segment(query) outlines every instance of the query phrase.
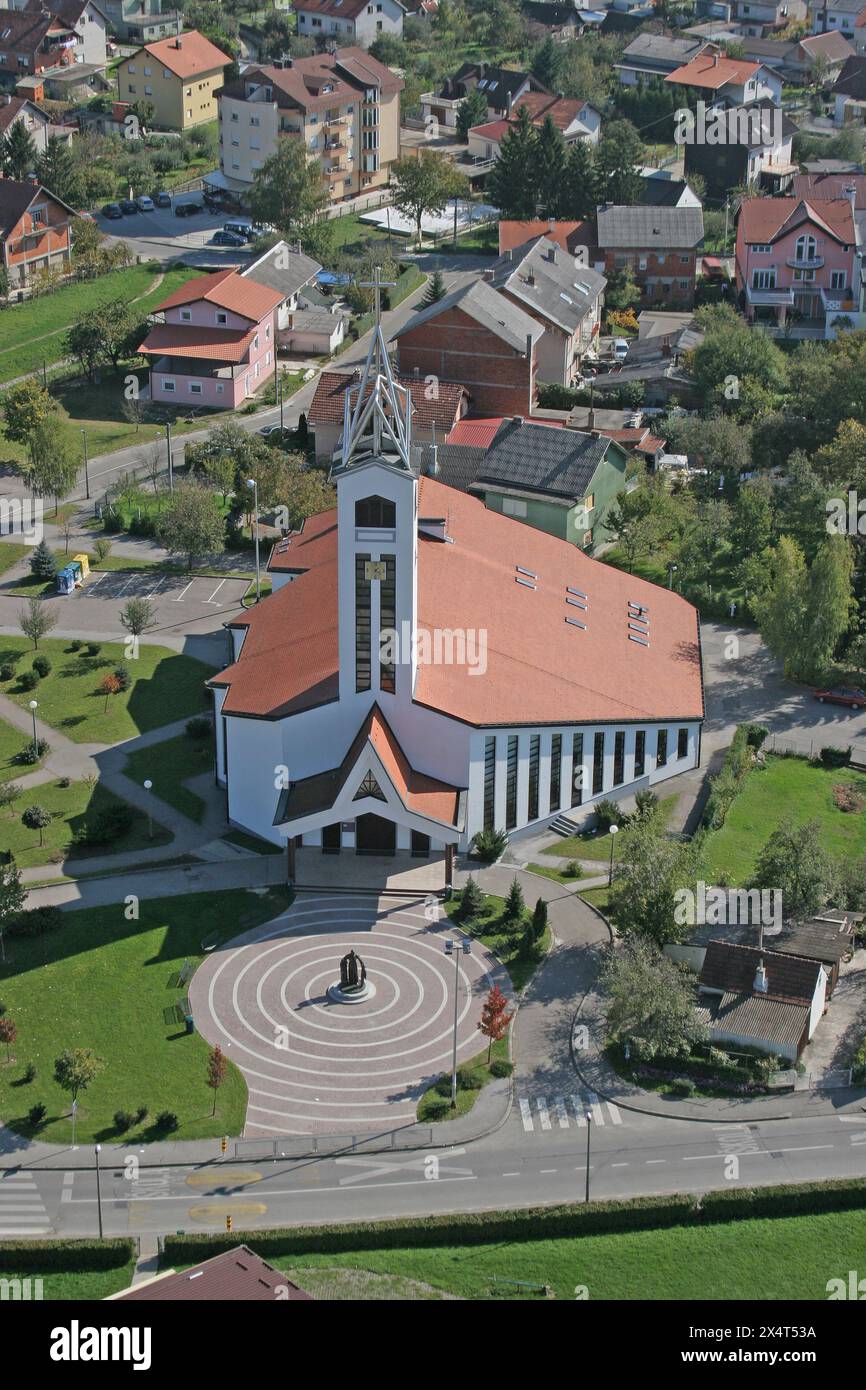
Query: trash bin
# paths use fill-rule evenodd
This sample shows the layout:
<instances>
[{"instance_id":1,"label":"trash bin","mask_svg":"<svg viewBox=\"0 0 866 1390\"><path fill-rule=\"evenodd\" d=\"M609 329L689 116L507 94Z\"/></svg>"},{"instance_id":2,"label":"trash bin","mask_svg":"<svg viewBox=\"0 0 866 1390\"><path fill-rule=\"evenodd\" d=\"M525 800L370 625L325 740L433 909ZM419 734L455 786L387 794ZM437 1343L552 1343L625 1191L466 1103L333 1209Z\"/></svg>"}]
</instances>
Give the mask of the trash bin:
<instances>
[{"instance_id":1,"label":"trash bin","mask_svg":"<svg viewBox=\"0 0 866 1390\"><path fill-rule=\"evenodd\" d=\"M193 1017L190 1014L185 1016L186 1034L195 1034L195 1026Z\"/></svg>"}]
</instances>

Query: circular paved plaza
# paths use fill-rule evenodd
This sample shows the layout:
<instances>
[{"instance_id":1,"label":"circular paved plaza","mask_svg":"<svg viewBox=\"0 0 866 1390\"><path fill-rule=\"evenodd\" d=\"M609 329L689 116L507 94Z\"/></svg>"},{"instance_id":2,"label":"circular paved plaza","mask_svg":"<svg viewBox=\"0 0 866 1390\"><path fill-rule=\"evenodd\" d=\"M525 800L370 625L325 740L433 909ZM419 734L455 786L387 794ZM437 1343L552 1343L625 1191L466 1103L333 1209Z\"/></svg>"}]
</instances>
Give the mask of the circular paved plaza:
<instances>
[{"instance_id":1,"label":"circular paved plaza","mask_svg":"<svg viewBox=\"0 0 866 1390\"><path fill-rule=\"evenodd\" d=\"M218 1043L243 1073L250 1093L244 1136L350 1133L412 1123L419 1095L434 1078L452 1067L455 959L445 954L444 939L458 934L446 916L429 922L423 901L323 894L300 896L285 915L210 956L196 972L189 996L198 1031L211 1043ZM459 955L458 1062L472 1057L486 1044L477 1027L484 999L494 980L506 989L504 974L488 951L473 941L471 956ZM340 960L352 948L363 959L373 991L366 1001L346 1006L330 1001L326 991L340 976Z\"/></svg>"}]
</instances>

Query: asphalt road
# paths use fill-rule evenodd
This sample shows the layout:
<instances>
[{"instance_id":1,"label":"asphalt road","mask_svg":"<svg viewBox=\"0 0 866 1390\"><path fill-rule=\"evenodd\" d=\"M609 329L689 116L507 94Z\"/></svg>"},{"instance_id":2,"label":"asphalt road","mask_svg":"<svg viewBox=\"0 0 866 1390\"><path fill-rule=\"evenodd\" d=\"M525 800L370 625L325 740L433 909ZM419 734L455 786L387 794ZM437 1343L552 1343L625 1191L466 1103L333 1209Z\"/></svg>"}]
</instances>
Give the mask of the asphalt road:
<instances>
[{"instance_id":1,"label":"asphalt road","mask_svg":"<svg viewBox=\"0 0 866 1390\"><path fill-rule=\"evenodd\" d=\"M127 1161L124 1169L102 1169L101 1192L105 1235L122 1235L198 1229L225 1230L225 1215L232 1214L236 1229L519 1207L584 1199L586 1176L587 1124L580 1127L569 1110L569 1128L562 1128L554 1106L547 1111L547 1129L535 1108L533 1129L526 1132L519 1105L499 1132L475 1144L431 1154L361 1155L240 1163L230 1155L220 1160L215 1142L213 1163L196 1169L139 1168ZM715 1125L648 1117L619 1110L620 1123L612 1123L611 1106L595 1104L591 1133L590 1180L593 1198L616 1198L700 1191L732 1185L751 1186L866 1175L866 1114L861 1104L846 1106L834 1114L748 1125ZM95 1172L89 1147L70 1154L70 1171L7 1168L0 1175L0 1236L94 1235L98 1221ZM128 1158L146 1162L146 1150L131 1148Z\"/></svg>"}]
</instances>

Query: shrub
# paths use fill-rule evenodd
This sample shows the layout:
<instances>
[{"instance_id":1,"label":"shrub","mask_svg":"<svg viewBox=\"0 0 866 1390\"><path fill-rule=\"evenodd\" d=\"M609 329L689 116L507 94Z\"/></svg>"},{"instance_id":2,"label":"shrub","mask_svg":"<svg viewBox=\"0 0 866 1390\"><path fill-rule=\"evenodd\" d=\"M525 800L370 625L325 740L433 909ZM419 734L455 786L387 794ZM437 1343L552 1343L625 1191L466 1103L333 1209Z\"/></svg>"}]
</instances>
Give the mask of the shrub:
<instances>
[{"instance_id":1,"label":"shrub","mask_svg":"<svg viewBox=\"0 0 866 1390\"><path fill-rule=\"evenodd\" d=\"M68 777L63 777L58 780L57 784L58 788L63 789L68 789L71 784L71 779Z\"/></svg>"},{"instance_id":2,"label":"shrub","mask_svg":"<svg viewBox=\"0 0 866 1390\"><path fill-rule=\"evenodd\" d=\"M677 1078L672 1083L672 1089L675 1094L682 1097L688 1097L694 1095L695 1091L695 1083L691 1080L687 1078Z\"/></svg>"},{"instance_id":3,"label":"shrub","mask_svg":"<svg viewBox=\"0 0 866 1390\"><path fill-rule=\"evenodd\" d=\"M130 1112L119 1110L114 1113L113 1119L115 1130L122 1134L127 1132L132 1126L134 1122L134 1116Z\"/></svg>"},{"instance_id":4,"label":"shrub","mask_svg":"<svg viewBox=\"0 0 866 1390\"><path fill-rule=\"evenodd\" d=\"M457 1085L459 1090L480 1090L484 1084L484 1079L483 1075L479 1070L469 1067L460 1067L457 1072Z\"/></svg>"},{"instance_id":5,"label":"shrub","mask_svg":"<svg viewBox=\"0 0 866 1390\"><path fill-rule=\"evenodd\" d=\"M13 679L15 675L15 670L13 665L8 662L0 665L0 681L9 681Z\"/></svg>"},{"instance_id":6,"label":"shrub","mask_svg":"<svg viewBox=\"0 0 866 1390\"><path fill-rule=\"evenodd\" d=\"M503 852L507 844L507 835L504 830L486 829L476 833L471 843L471 852L485 863L491 863L498 859Z\"/></svg>"},{"instance_id":7,"label":"shrub","mask_svg":"<svg viewBox=\"0 0 866 1390\"><path fill-rule=\"evenodd\" d=\"M126 836L134 823L135 815L131 807L123 803L107 807L86 824L81 843L89 845L102 845L111 843Z\"/></svg>"},{"instance_id":8,"label":"shrub","mask_svg":"<svg viewBox=\"0 0 866 1390\"><path fill-rule=\"evenodd\" d=\"M645 822L651 820L658 810L660 803L659 797L649 789L641 789L635 795L636 809L634 819L639 822Z\"/></svg>"},{"instance_id":9,"label":"shrub","mask_svg":"<svg viewBox=\"0 0 866 1390\"><path fill-rule=\"evenodd\" d=\"M80 639L74 639L69 643L68 650L71 652L77 652L81 649L83 644Z\"/></svg>"},{"instance_id":10,"label":"shrub","mask_svg":"<svg viewBox=\"0 0 866 1390\"><path fill-rule=\"evenodd\" d=\"M29 1127L33 1130L38 1129L43 1122L47 1113L47 1108L44 1103L40 1102L33 1105L28 1112L27 1117Z\"/></svg>"},{"instance_id":11,"label":"shrub","mask_svg":"<svg viewBox=\"0 0 866 1390\"><path fill-rule=\"evenodd\" d=\"M45 655L40 653L35 656L31 664L33 669L41 679L48 676L52 668L51 660Z\"/></svg>"},{"instance_id":12,"label":"shrub","mask_svg":"<svg viewBox=\"0 0 866 1390\"><path fill-rule=\"evenodd\" d=\"M101 643L89 642L86 647L86 654L90 657L97 657L101 652Z\"/></svg>"},{"instance_id":13,"label":"shrub","mask_svg":"<svg viewBox=\"0 0 866 1390\"><path fill-rule=\"evenodd\" d=\"M211 735L213 728L213 724L210 716L193 716L186 722L185 729L187 736L196 741L208 739Z\"/></svg>"},{"instance_id":14,"label":"shrub","mask_svg":"<svg viewBox=\"0 0 866 1390\"><path fill-rule=\"evenodd\" d=\"M598 831L606 834L612 824L619 824L623 817L622 810L615 801L608 799L603 799L596 803L594 807Z\"/></svg>"},{"instance_id":15,"label":"shrub","mask_svg":"<svg viewBox=\"0 0 866 1390\"><path fill-rule=\"evenodd\" d=\"M14 757L13 761L17 764L30 766L37 764L49 750L48 742L41 739L35 744L30 740Z\"/></svg>"},{"instance_id":16,"label":"shrub","mask_svg":"<svg viewBox=\"0 0 866 1390\"><path fill-rule=\"evenodd\" d=\"M583 876L583 870L580 864L577 860L568 860L562 871L563 876L571 878L578 879Z\"/></svg>"},{"instance_id":17,"label":"shrub","mask_svg":"<svg viewBox=\"0 0 866 1390\"><path fill-rule=\"evenodd\" d=\"M450 1101L442 1098L438 1098L433 1100L428 1101L425 1108L427 1117L432 1123L446 1119L450 1112Z\"/></svg>"},{"instance_id":18,"label":"shrub","mask_svg":"<svg viewBox=\"0 0 866 1390\"><path fill-rule=\"evenodd\" d=\"M844 767L849 764L850 756L850 748L844 749L832 746L826 746L821 748L819 755L819 759L822 766L826 768L833 768Z\"/></svg>"},{"instance_id":19,"label":"shrub","mask_svg":"<svg viewBox=\"0 0 866 1390\"><path fill-rule=\"evenodd\" d=\"M171 1133L176 1131L179 1127L179 1123L177 1115L173 1112L169 1111L162 1111L157 1115L154 1123L156 1130L160 1133Z\"/></svg>"},{"instance_id":20,"label":"shrub","mask_svg":"<svg viewBox=\"0 0 866 1390\"><path fill-rule=\"evenodd\" d=\"M7 929L9 936L28 938L38 937L60 929L64 923L64 914L58 906L46 905L22 911L9 925Z\"/></svg>"},{"instance_id":21,"label":"shrub","mask_svg":"<svg viewBox=\"0 0 866 1390\"><path fill-rule=\"evenodd\" d=\"M760 724L749 724L745 726L748 745L756 750L759 750L769 735L769 730L767 726Z\"/></svg>"},{"instance_id":22,"label":"shrub","mask_svg":"<svg viewBox=\"0 0 866 1390\"><path fill-rule=\"evenodd\" d=\"M500 1079L510 1076L513 1072L514 1068L513 1063L504 1059L494 1059L491 1063L489 1068L491 1075L495 1078Z\"/></svg>"},{"instance_id":23,"label":"shrub","mask_svg":"<svg viewBox=\"0 0 866 1390\"><path fill-rule=\"evenodd\" d=\"M834 786L832 790L833 800L839 810L846 813L859 813L864 807L864 796L852 784L839 784Z\"/></svg>"},{"instance_id":24,"label":"shrub","mask_svg":"<svg viewBox=\"0 0 866 1390\"><path fill-rule=\"evenodd\" d=\"M140 1105L136 1110L134 1116L134 1123L137 1125L142 1123L148 1116L149 1112L148 1107L144 1105Z\"/></svg>"},{"instance_id":25,"label":"shrub","mask_svg":"<svg viewBox=\"0 0 866 1390\"><path fill-rule=\"evenodd\" d=\"M31 691L36 688L39 680L39 675L35 670L21 672L18 677L18 686L21 691Z\"/></svg>"},{"instance_id":26,"label":"shrub","mask_svg":"<svg viewBox=\"0 0 866 1390\"><path fill-rule=\"evenodd\" d=\"M119 683L119 691L126 691L130 687L132 679L129 669L125 664L121 664L114 670L113 675Z\"/></svg>"}]
</instances>

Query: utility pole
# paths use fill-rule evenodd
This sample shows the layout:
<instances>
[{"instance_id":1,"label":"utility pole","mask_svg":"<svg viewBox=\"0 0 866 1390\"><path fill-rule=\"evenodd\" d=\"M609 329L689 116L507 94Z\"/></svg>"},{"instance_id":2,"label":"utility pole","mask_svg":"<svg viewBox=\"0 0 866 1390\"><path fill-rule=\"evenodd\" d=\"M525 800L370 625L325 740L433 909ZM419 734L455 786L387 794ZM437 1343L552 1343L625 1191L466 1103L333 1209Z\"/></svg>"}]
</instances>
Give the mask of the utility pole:
<instances>
[{"instance_id":1,"label":"utility pole","mask_svg":"<svg viewBox=\"0 0 866 1390\"><path fill-rule=\"evenodd\" d=\"M173 463L172 450L171 423L167 421L165 425L167 445L167 455L169 486L169 491L173 493Z\"/></svg>"},{"instance_id":2,"label":"utility pole","mask_svg":"<svg viewBox=\"0 0 866 1390\"><path fill-rule=\"evenodd\" d=\"M88 463L88 454L86 429L82 427L81 431L83 438L84 464L86 497L88 501L90 498Z\"/></svg>"}]
</instances>

